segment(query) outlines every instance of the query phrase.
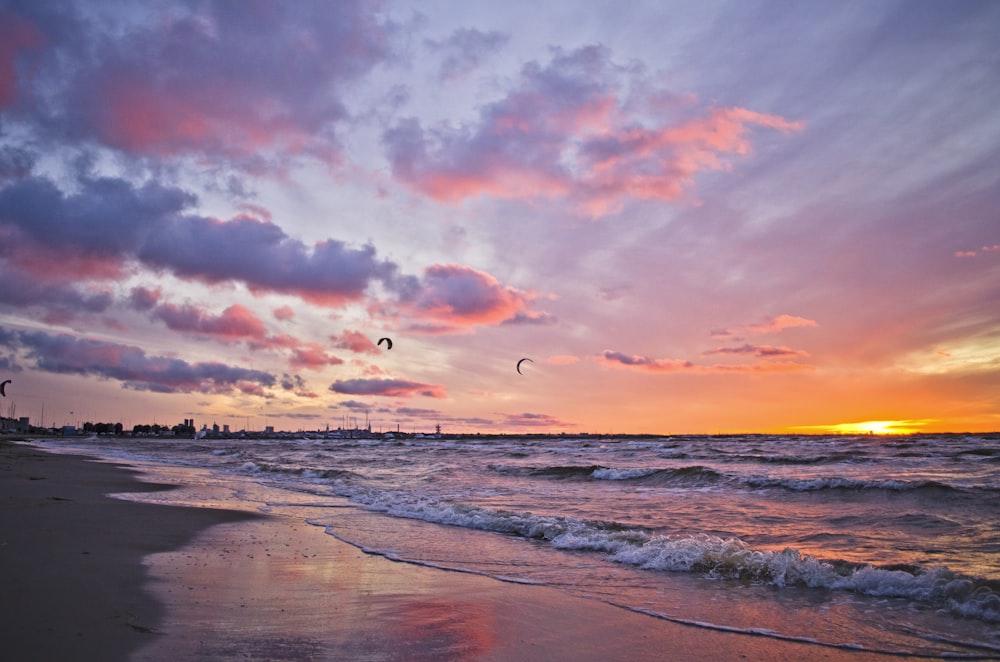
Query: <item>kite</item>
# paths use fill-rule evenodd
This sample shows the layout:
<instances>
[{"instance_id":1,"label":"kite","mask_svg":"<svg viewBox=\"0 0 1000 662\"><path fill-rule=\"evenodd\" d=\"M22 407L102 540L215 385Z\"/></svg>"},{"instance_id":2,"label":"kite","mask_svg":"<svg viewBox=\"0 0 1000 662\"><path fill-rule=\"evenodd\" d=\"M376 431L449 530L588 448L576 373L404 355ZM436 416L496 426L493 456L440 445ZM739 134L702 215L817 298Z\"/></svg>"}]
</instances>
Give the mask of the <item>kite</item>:
<instances>
[{"instance_id":1,"label":"kite","mask_svg":"<svg viewBox=\"0 0 1000 662\"><path fill-rule=\"evenodd\" d=\"M12 380L8 379L0 383L0 395L2 395L6 397L5 389L7 384L12 383Z\"/></svg>"},{"instance_id":2,"label":"kite","mask_svg":"<svg viewBox=\"0 0 1000 662\"><path fill-rule=\"evenodd\" d=\"M527 361L533 363L533 360L525 357L519 360L516 365L516 369L519 374L523 374L521 371L520 367L523 362Z\"/></svg>"},{"instance_id":3,"label":"kite","mask_svg":"<svg viewBox=\"0 0 1000 662\"><path fill-rule=\"evenodd\" d=\"M387 337L383 337L378 340L377 345L381 345L385 340L387 350L391 350L392 348L392 340Z\"/></svg>"}]
</instances>

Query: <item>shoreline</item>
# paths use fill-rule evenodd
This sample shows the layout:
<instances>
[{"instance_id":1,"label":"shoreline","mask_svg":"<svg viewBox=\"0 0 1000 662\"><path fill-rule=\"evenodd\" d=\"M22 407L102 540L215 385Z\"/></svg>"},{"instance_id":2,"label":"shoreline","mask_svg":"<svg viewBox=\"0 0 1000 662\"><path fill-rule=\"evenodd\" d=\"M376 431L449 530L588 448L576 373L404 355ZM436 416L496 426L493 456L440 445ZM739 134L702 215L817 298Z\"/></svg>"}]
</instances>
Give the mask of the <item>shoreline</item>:
<instances>
[{"instance_id":1,"label":"shoreline","mask_svg":"<svg viewBox=\"0 0 1000 662\"><path fill-rule=\"evenodd\" d=\"M346 660L606 660L649 659L704 660L886 660L897 656L858 652L668 622L598 601L573 597L553 587L505 583L486 577L400 563L364 553L296 516L136 502L112 498L105 494L175 489L170 485L141 482L135 470L81 456L53 454L37 448L0 442L0 581L7 604L0 626L5 651L15 659L175 660L179 659Z\"/></svg>"},{"instance_id":2,"label":"shoreline","mask_svg":"<svg viewBox=\"0 0 1000 662\"><path fill-rule=\"evenodd\" d=\"M240 512L142 504L105 496L109 493L169 490L174 486L139 481L136 470L82 456L56 454L0 440L0 591L4 604L0 621L0 641L9 659L123 659L157 635L164 613L163 606L145 591L146 569L142 560L149 554L183 547L201 531L216 524L259 517Z\"/></svg>"}]
</instances>

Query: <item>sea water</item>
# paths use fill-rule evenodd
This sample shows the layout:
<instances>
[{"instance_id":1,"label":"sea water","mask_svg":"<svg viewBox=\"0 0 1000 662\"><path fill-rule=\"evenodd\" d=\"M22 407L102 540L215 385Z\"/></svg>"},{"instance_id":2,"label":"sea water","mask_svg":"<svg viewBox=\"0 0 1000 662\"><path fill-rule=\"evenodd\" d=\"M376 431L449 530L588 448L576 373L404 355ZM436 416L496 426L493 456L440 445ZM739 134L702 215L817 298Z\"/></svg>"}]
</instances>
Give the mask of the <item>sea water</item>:
<instances>
[{"instance_id":1,"label":"sea water","mask_svg":"<svg viewBox=\"0 0 1000 662\"><path fill-rule=\"evenodd\" d=\"M1000 435L955 434L881 437L764 435L637 437L558 436L431 438L166 439L58 438L40 444L154 467L197 467L211 482L232 486L233 498L256 502L258 510L298 515L337 539L395 561L484 575L503 581L546 586L648 615L653 628L657 619L842 648L969 659L1000 658ZM139 497L170 501L171 491ZM253 496L254 485L266 488L267 497Z\"/></svg>"}]
</instances>

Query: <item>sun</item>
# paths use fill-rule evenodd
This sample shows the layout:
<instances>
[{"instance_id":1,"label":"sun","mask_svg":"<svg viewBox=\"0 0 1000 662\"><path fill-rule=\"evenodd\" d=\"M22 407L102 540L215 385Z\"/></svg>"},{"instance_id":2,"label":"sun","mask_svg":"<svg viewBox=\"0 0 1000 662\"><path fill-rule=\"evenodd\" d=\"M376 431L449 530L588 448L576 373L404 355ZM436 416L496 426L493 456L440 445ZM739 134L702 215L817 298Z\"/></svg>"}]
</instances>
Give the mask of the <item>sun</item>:
<instances>
[{"instance_id":1,"label":"sun","mask_svg":"<svg viewBox=\"0 0 1000 662\"><path fill-rule=\"evenodd\" d=\"M869 421L835 424L829 425L795 426L796 429L806 429L838 434L894 435L909 434L917 432L931 421L925 420L877 420Z\"/></svg>"}]
</instances>

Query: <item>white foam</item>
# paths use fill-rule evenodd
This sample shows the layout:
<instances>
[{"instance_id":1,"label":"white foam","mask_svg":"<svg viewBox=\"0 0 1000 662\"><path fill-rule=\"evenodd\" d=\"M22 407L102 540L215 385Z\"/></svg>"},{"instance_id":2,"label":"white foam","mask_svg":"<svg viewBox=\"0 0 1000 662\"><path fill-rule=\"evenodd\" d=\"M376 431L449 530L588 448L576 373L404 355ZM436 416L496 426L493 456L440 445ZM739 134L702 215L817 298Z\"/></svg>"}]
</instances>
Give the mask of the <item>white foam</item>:
<instances>
[{"instance_id":1,"label":"white foam","mask_svg":"<svg viewBox=\"0 0 1000 662\"><path fill-rule=\"evenodd\" d=\"M658 469L647 469L639 468L623 469L603 468L603 467L594 470L591 474L591 478L605 480L626 480L644 477L656 473Z\"/></svg>"}]
</instances>

